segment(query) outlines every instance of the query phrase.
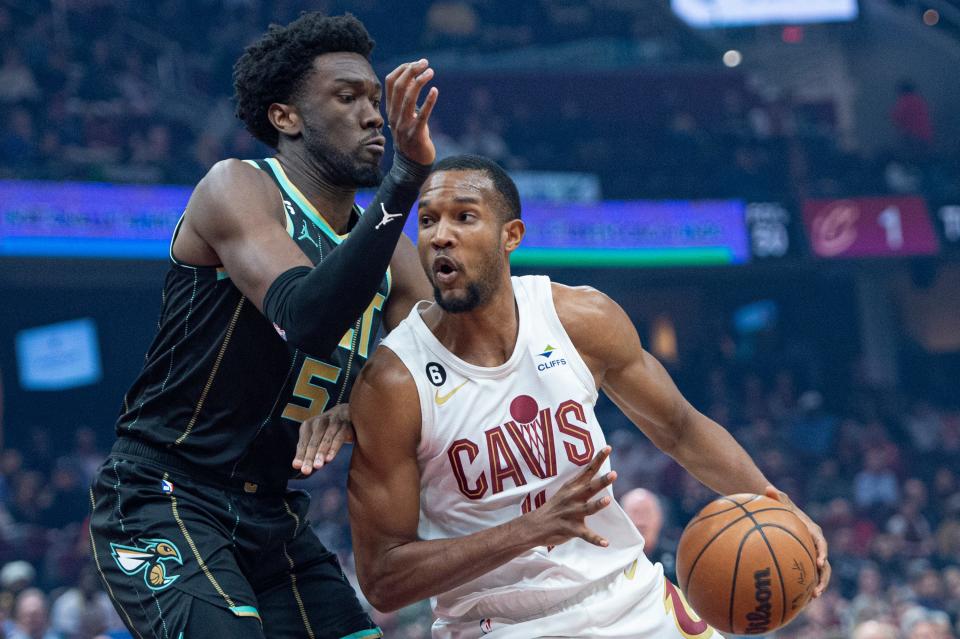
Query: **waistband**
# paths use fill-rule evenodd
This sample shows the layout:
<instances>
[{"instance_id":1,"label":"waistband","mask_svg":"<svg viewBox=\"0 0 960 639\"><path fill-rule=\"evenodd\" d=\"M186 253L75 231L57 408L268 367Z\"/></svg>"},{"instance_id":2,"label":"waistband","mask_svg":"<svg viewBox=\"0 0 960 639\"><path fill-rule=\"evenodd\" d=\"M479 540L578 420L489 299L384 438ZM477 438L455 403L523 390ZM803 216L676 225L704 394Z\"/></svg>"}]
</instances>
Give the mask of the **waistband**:
<instances>
[{"instance_id":1,"label":"waistband","mask_svg":"<svg viewBox=\"0 0 960 639\"><path fill-rule=\"evenodd\" d=\"M131 437L118 437L111 450L111 455L133 461L141 460L188 476L195 481L224 489L259 495L270 494L281 494L287 491L287 480L261 481L254 482L243 478L224 475L185 460L176 454L162 448Z\"/></svg>"}]
</instances>

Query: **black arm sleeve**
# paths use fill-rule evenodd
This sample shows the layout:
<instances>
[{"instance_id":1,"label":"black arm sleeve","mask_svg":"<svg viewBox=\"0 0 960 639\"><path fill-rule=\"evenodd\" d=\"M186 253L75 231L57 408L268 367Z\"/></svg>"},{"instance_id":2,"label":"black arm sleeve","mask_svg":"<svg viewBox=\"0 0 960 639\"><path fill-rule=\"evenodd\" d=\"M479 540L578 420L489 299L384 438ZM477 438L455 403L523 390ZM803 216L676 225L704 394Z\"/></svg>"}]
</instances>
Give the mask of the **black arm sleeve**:
<instances>
[{"instance_id":1,"label":"black arm sleeve","mask_svg":"<svg viewBox=\"0 0 960 639\"><path fill-rule=\"evenodd\" d=\"M389 264L410 210L431 167L418 164L396 153L392 168L385 177L376 195L347 238L315 267L296 267L281 274L271 285L264 298L263 310L266 317L284 331L288 343L313 356L326 357L333 351L347 330L363 312L373 298Z\"/></svg>"}]
</instances>

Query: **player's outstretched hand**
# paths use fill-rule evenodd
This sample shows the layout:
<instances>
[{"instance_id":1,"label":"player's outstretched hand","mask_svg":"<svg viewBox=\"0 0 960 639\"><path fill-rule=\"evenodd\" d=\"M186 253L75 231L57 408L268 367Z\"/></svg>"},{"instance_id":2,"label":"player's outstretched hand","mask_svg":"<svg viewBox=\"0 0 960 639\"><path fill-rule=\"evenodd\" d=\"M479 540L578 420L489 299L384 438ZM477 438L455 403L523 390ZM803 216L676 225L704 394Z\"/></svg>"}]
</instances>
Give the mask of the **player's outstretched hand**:
<instances>
[{"instance_id":1,"label":"player's outstretched hand","mask_svg":"<svg viewBox=\"0 0 960 639\"><path fill-rule=\"evenodd\" d=\"M597 474L612 449L608 446L600 450L580 474L568 481L539 508L526 515L537 535L541 537L543 545L551 546L563 543L575 537L581 538L592 544L603 547L609 546L609 542L589 528L585 522L585 518L608 506L612 501L610 496L606 495L598 499L593 499L597 494L615 481L617 472L612 471L599 476Z\"/></svg>"},{"instance_id":2,"label":"player's outstretched hand","mask_svg":"<svg viewBox=\"0 0 960 639\"><path fill-rule=\"evenodd\" d=\"M344 443L354 443L354 433L348 404L341 404L321 414L311 417L301 423L298 442L292 467L306 477L333 459Z\"/></svg>"},{"instance_id":3,"label":"player's outstretched hand","mask_svg":"<svg viewBox=\"0 0 960 639\"><path fill-rule=\"evenodd\" d=\"M806 525L815 543L817 554L816 562L818 569L818 584L813 593L813 598L819 597L827 588L832 572L828 557L828 545L821 528L809 516L796 506L788 496L769 484L764 491L766 496L779 501L789 507Z\"/></svg>"},{"instance_id":4,"label":"player's outstretched hand","mask_svg":"<svg viewBox=\"0 0 960 639\"><path fill-rule=\"evenodd\" d=\"M434 76L434 72L425 58L417 61L402 64L386 76L387 117L396 150L411 160L420 164L429 165L434 162L436 155L435 148L429 134L428 120L438 97L438 89L432 86L418 109L418 102L421 91Z\"/></svg>"}]
</instances>

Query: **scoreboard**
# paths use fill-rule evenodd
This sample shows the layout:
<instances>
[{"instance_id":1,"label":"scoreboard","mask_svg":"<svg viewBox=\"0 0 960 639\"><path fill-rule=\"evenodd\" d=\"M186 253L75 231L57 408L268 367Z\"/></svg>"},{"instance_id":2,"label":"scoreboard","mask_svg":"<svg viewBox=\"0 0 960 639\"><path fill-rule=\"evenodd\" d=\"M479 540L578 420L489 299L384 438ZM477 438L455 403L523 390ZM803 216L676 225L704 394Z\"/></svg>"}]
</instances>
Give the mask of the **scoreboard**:
<instances>
[{"instance_id":1,"label":"scoreboard","mask_svg":"<svg viewBox=\"0 0 960 639\"><path fill-rule=\"evenodd\" d=\"M810 199L798 204L780 201L747 202L740 200L611 201L569 203L524 201L522 215L528 229L523 242L511 261L523 266L622 267L735 265L748 263L926 256L960 257L960 201L928 201L919 196L881 196L838 199ZM0 181L0 256L166 259L171 234L189 198L191 188L179 186ZM404 231L416 242L416 214L411 214ZM367 205L374 194L361 191L356 199L360 205Z\"/></svg>"},{"instance_id":2,"label":"scoreboard","mask_svg":"<svg viewBox=\"0 0 960 639\"><path fill-rule=\"evenodd\" d=\"M939 249L938 242L925 201L921 197L908 196L904 197L876 197L835 200L807 200L803 206L803 218L813 255L822 258L936 255Z\"/></svg>"}]
</instances>

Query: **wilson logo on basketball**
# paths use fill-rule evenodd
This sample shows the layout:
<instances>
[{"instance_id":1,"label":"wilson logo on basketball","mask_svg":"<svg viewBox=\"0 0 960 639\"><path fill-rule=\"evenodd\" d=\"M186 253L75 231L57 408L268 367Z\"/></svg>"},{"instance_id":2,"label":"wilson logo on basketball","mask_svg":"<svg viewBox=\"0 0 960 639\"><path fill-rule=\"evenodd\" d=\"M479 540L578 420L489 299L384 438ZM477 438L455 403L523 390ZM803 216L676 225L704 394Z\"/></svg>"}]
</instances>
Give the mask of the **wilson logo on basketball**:
<instances>
[{"instance_id":1,"label":"wilson logo on basketball","mask_svg":"<svg viewBox=\"0 0 960 639\"><path fill-rule=\"evenodd\" d=\"M555 410L540 408L533 396L521 395L511 401L509 411L511 419L486 431L481 444L465 437L454 441L446 451L460 491L466 497L473 500L481 499L491 488L493 495L502 492L508 479L517 487L527 485L527 472L540 480L557 476L557 440L562 442L565 455L570 462L578 466L586 465L595 455L595 448L586 420L584 408L574 400L563 401ZM482 443L486 445L486 455L479 460Z\"/></svg>"},{"instance_id":2,"label":"wilson logo on basketball","mask_svg":"<svg viewBox=\"0 0 960 639\"><path fill-rule=\"evenodd\" d=\"M769 631L771 619L771 607L770 600L772 596L770 573L770 567L754 572L756 606L753 612L747 613L746 617L748 622L746 634L761 634Z\"/></svg>"}]
</instances>

